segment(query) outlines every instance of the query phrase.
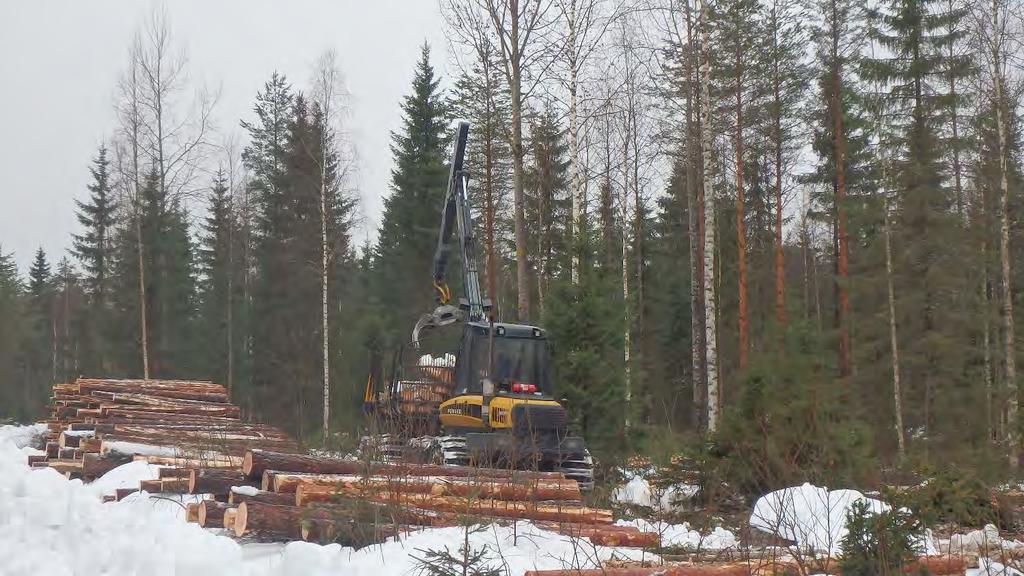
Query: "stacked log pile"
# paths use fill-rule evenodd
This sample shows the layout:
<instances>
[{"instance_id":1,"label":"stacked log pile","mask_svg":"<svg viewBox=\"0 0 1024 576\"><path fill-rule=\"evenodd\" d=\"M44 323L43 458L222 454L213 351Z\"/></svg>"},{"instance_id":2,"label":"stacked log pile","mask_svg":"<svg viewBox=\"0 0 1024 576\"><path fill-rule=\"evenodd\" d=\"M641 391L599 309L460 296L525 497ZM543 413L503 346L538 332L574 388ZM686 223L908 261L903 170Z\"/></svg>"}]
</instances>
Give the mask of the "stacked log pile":
<instances>
[{"instance_id":1,"label":"stacked log pile","mask_svg":"<svg viewBox=\"0 0 1024 576\"><path fill-rule=\"evenodd\" d=\"M141 481L138 487L119 489L106 500L119 500L136 492L193 494L205 498L187 506L186 519L204 527L225 529L237 536L276 540L338 541L352 545L369 544L399 533L427 526L450 527L485 521L531 520L546 529L599 545L653 547L660 545L659 535L614 525L611 511L584 506L577 482L558 473L461 466L379 463L298 454L299 446L281 430L270 426L245 422L223 386L207 382L160 380L78 379L75 383L54 385L45 456L33 457L32 467L49 466L69 476L91 480L130 460L144 460L159 467L158 478Z\"/></svg>"},{"instance_id":2,"label":"stacked log pile","mask_svg":"<svg viewBox=\"0 0 1024 576\"><path fill-rule=\"evenodd\" d=\"M547 530L609 546L657 547L660 535L614 525L610 510L590 508L582 504L578 483L558 473L453 466L375 463L256 449L246 452L240 469L192 469L188 485L191 493L211 493L217 503L203 503L193 515L202 526L229 529L238 537L250 536L273 539L301 539L309 541L342 541L349 544L378 541L385 536L426 526L448 527L483 521L531 520Z\"/></svg>"},{"instance_id":3,"label":"stacked log pile","mask_svg":"<svg viewBox=\"0 0 1024 576\"><path fill-rule=\"evenodd\" d=\"M242 421L239 407L230 403L228 393L224 386L208 382L168 380L124 380L80 378L73 383L54 385L49 406L50 417L43 421L48 427L45 457L34 457L31 466L50 467L69 476L90 480L131 459L140 459L175 469L201 466L205 468L238 467L248 449L255 447L271 448L285 452L298 450L297 444L282 431L274 427ZM177 473L171 472L141 488L165 492L186 492L189 485L186 471Z\"/></svg>"}]
</instances>

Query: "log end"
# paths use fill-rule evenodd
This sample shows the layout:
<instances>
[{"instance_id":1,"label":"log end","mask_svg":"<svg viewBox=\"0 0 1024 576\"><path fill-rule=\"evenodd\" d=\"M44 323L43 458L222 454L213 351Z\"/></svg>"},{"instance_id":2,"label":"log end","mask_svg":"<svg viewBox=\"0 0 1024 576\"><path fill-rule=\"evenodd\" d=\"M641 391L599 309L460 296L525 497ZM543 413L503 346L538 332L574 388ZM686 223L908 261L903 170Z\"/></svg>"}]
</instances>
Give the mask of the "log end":
<instances>
[{"instance_id":1,"label":"log end","mask_svg":"<svg viewBox=\"0 0 1024 576\"><path fill-rule=\"evenodd\" d=\"M245 533L248 510L247 504L243 501L238 507L233 519L233 530L236 537L242 537ZM227 527L226 517L225 519L225 527Z\"/></svg>"},{"instance_id":2,"label":"log end","mask_svg":"<svg viewBox=\"0 0 1024 576\"><path fill-rule=\"evenodd\" d=\"M223 527L228 530L232 530L233 532L236 522L237 508L228 508L225 512L222 520L223 522Z\"/></svg>"},{"instance_id":3,"label":"log end","mask_svg":"<svg viewBox=\"0 0 1024 576\"><path fill-rule=\"evenodd\" d=\"M203 509L199 503L188 503L186 510L186 521L192 523L199 523L201 527L203 524Z\"/></svg>"},{"instance_id":4,"label":"log end","mask_svg":"<svg viewBox=\"0 0 1024 576\"><path fill-rule=\"evenodd\" d=\"M196 494L196 487L198 471L197 469L190 469L188 476L188 481L187 486L189 494Z\"/></svg>"}]
</instances>

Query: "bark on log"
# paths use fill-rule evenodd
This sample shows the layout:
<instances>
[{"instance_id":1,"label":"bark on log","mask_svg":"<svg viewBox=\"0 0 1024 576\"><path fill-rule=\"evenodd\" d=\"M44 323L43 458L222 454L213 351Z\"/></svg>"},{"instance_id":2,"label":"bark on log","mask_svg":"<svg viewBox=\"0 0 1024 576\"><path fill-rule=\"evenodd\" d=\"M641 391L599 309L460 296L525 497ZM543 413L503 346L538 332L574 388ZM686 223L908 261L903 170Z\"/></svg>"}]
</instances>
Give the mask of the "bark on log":
<instances>
[{"instance_id":1,"label":"bark on log","mask_svg":"<svg viewBox=\"0 0 1024 576\"><path fill-rule=\"evenodd\" d=\"M416 493L443 496L471 497L487 499L532 501L537 500L579 501L581 496L578 484L575 480L526 480L518 482L499 479L475 479L424 477L414 477L395 479L380 477L363 478L358 476L329 474L317 475L296 474L269 470L264 472L262 489L282 493L294 493L299 485L334 487L338 492L353 496L369 493L391 496L398 493Z\"/></svg>"},{"instance_id":2,"label":"bark on log","mask_svg":"<svg viewBox=\"0 0 1024 576\"><path fill-rule=\"evenodd\" d=\"M130 462L131 458L120 456L113 456L104 458L97 454L82 454L82 476L89 478L97 478L123 464Z\"/></svg>"},{"instance_id":3,"label":"bark on log","mask_svg":"<svg viewBox=\"0 0 1024 576\"><path fill-rule=\"evenodd\" d=\"M301 528L300 523L303 517L303 510L295 506L280 506L249 501L241 503L238 507L234 525L234 532L236 536L253 535L276 538L301 539Z\"/></svg>"},{"instance_id":4,"label":"bark on log","mask_svg":"<svg viewBox=\"0 0 1024 576\"><path fill-rule=\"evenodd\" d=\"M115 502L117 498L113 495L103 495L102 498L102 503L106 503Z\"/></svg>"},{"instance_id":5,"label":"bark on log","mask_svg":"<svg viewBox=\"0 0 1024 576\"><path fill-rule=\"evenodd\" d=\"M78 448L68 447L60 448L58 452L58 458L63 459L67 459L72 460L81 458L81 452Z\"/></svg>"},{"instance_id":6,"label":"bark on log","mask_svg":"<svg viewBox=\"0 0 1024 576\"><path fill-rule=\"evenodd\" d=\"M237 468L241 463L241 457L223 455L200 458L176 457L155 456L143 455L134 455L132 459L146 461L153 465L170 466L184 468Z\"/></svg>"},{"instance_id":7,"label":"bark on log","mask_svg":"<svg viewBox=\"0 0 1024 576\"><path fill-rule=\"evenodd\" d=\"M188 480L188 491L192 494L228 494L233 486L249 485L249 481L243 473L236 469L212 468L191 469Z\"/></svg>"},{"instance_id":8,"label":"bark on log","mask_svg":"<svg viewBox=\"0 0 1024 576\"><path fill-rule=\"evenodd\" d=\"M372 543L380 542L389 537L394 536L398 531L407 532L415 530L415 527L402 526L397 529L394 525L388 524L377 525L366 523L360 523L352 520L308 518L300 522L300 533L303 541L325 544L336 542L346 546L362 546Z\"/></svg>"},{"instance_id":9,"label":"bark on log","mask_svg":"<svg viewBox=\"0 0 1024 576\"><path fill-rule=\"evenodd\" d=\"M35 463L45 463L49 458L44 454L42 455L31 455L27 456L27 462L31 468Z\"/></svg>"},{"instance_id":10,"label":"bark on log","mask_svg":"<svg viewBox=\"0 0 1024 576\"><path fill-rule=\"evenodd\" d=\"M160 483L160 492L165 493L172 493L183 494L188 492L189 478L170 478L172 479L158 480Z\"/></svg>"},{"instance_id":11,"label":"bark on log","mask_svg":"<svg viewBox=\"0 0 1024 576\"><path fill-rule=\"evenodd\" d=\"M82 438L80 441L79 447L83 453L99 453L102 447L102 440L96 436L92 438Z\"/></svg>"},{"instance_id":12,"label":"bark on log","mask_svg":"<svg viewBox=\"0 0 1024 576\"><path fill-rule=\"evenodd\" d=\"M158 471L158 478L162 480L164 479L177 478L186 478L190 476L192 469L169 467L160 467Z\"/></svg>"},{"instance_id":13,"label":"bark on log","mask_svg":"<svg viewBox=\"0 0 1024 576\"><path fill-rule=\"evenodd\" d=\"M162 480L142 480L140 483L140 490L151 493L157 493L161 492L162 484Z\"/></svg>"},{"instance_id":14,"label":"bark on log","mask_svg":"<svg viewBox=\"0 0 1024 576\"><path fill-rule=\"evenodd\" d=\"M53 459L59 458L58 457L60 447L58 442L54 441L46 442L45 448L46 454L48 458Z\"/></svg>"},{"instance_id":15,"label":"bark on log","mask_svg":"<svg viewBox=\"0 0 1024 576\"><path fill-rule=\"evenodd\" d=\"M265 470L325 474L345 474L390 476L394 477L415 476L468 477L531 479L565 479L561 473L524 471L466 466L448 466L417 464L398 464L370 463L354 460L347 460L277 452L254 449L246 453L242 465L242 469L250 479L259 480Z\"/></svg>"},{"instance_id":16,"label":"bark on log","mask_svg":"<svg viewBox=\"0 0 1024 576\"><path fill-rule=\"evenodd\" d=\"M437 496L429 494L400 493L391 495L362 494L358 498L370 501L404 506L408 505L429 510L476 516L486 516L535 520L544 520L571 523L612 524L612 514L610 510L588 508L577 505L560 505L529 502ZM299 485L296 492L296 505L302 506L318 502L331 502L348 495L337 493L334 488L311 485Z\"/></svg>"},{"instance_id":17,"label":"bark on log","mask_svg":"<svg viewBox=\"0 0 1024 576\"><path fill-rule=\"evenodd\" d=\"M720 564L688 565L665 566L642 568L613 568L527 571L524 576L749 576L753 574L764 575L777 575L801 573L801 568L794 561L765 563L751 562ZM901 572L905 574L929 574L933 576L950 576L954 574L963 574L967 566L963 557L935 556L928 556L919 558L903 567ZM832 566L830 571L827 566L819 571L830 573L837 573L837 567Z\"/></svg>"},{"instance_id":18,"label":"bark on log","mask_svg":"<svg viewBox=\"0 0 1024 576\"><path fill-rule=\"evenodd\" d=\"M139 492L139 488L116 488L115 491L115 496L117 501L119 501L134 493Z\"/></svg>"},{"instance_id":19,"label":"bark on log","mask_svg":"<svg viewBox=\"0 0 1024 576\"><path fill-rule=\"evenodd\" d=\"M198 518L198 524L202 527L208 527L223 528L223 518L225 511L230 507L225 503L218 502L211 500L205 500L199 503Z\"/></svg>"},{"instance_id":20,"label":"bark on log","mask_svg":"<svg viewBox=\"0 0 1024 576\"><path fill-rule=\"evenodd\" d=\"M254 495L231 491L228 493L228 503L234 505L238 505L244 502L253 502L277 505L282 505L291 506L295 505L295 499L294 494L279 494L272 492L261 491Z\"/></svg>"}]
</instances>

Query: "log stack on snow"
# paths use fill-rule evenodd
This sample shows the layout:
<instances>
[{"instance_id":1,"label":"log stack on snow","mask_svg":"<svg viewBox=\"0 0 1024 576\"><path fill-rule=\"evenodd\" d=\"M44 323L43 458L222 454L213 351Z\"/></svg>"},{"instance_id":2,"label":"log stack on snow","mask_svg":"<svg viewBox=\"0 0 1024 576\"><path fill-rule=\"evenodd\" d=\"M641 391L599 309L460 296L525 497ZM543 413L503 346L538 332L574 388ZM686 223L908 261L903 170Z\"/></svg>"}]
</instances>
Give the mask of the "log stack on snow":
<instances>
[{"instance_id":1,"label":"log stack on snow","mask_svg":"<svg viewBox=\"0 0 1024 576\"><path fill-rule=\"evenodd\" d=\"M608 546L654 547L660 545L659 535L630 527L614 526L611 511L584 506L578 484L560 473L519 471L494 468L378 463L254 449L247 452L239 470L196 469L191 472L190 485L192 493L211 492L220 500L227 489L226 508L214 503L215 511L205 516L202 507L198 511L200 525L230 529L237 536L316 541L341 541L351 544L378 540L388 535L425 526L444 527L459 526L468 522L530 520L549 530Z\"/></svg>"},{"instance_id":2,"label":"log stack on snow","mask_svg":"<svg viewBox=\"0 0 1024 576\"><path fill-rule=\"evenodd\" d=\"M165 380L123 380L79 378L75 383L54 385L50 405L51 417L43 421L48 427L46 458L36 458L32 465L38 467L49 466L69 476L92 479L127 461L141 459L165 466L217 468L239 466L246 451L254 447L271 448L285 452L298 450L298 445L282 431L274 427L241 421L240 409L229 402L228 393L224 386L208 382ZM187 492L188 475L161 477L161 492Z\"/></svg>"},{"instance_id":3,"label":"log stack on snow","mask_svg":"<svg viewBox=\"0 0 1024 576\"><path fill-rule=\"evenodd\" d=\"M546 529L606 546L654 547L660 544L659 534L613 525L612 511L584 506L577 482L558 473L458 466L381 463L299 454L299 446L282 431L271 426L243 422L225 387L205 381L79 379L71 384L54 385L45 457L35 457L32 466L49 466L70 476L91 480L130 460L144 460L159 467L158 477L117 491L106 499L119 500L135 492L196 494L206 499L187 506L186 520L210 528L226 529L237 536L276 540L338 541L354 545L378 542L391 535L428 526L449 527L485 521L531 520Z\"/></svg>"}]
</instances>

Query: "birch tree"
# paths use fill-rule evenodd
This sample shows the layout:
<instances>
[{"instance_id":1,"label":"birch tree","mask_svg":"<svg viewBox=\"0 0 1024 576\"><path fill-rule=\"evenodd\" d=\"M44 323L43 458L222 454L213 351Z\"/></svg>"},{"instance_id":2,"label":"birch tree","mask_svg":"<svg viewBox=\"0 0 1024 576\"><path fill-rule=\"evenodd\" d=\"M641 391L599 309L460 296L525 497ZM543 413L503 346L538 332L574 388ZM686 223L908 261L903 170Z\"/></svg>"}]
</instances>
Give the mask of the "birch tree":
<instances>
[{"instance_id":1,"label":"birch tree","mask_svg":"<svg viewBox=\"0 0 1024 576\"><path fill-rule=\"evenodd\" d=\"M320 268L321 286L321 315L323 379L322 406L322 431L324 446L328 443L330 431L330 338L328 292L329 288L329 265L334 256L331 252L331 242L328 236L329 222L329 199L332 195L331 184L336 181L344 181L351 163L341 158L342 171L335 177L330 177L331 164L337 159L336 142L336 126L344 112L346 94L336 52L331 48L320 56L315 66L313 86L313 97L323 116L323 129L320 135L321 141L315 158L320 174L319 189L321 236L321 264Z\"/></svg>"}]
</instances>

